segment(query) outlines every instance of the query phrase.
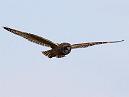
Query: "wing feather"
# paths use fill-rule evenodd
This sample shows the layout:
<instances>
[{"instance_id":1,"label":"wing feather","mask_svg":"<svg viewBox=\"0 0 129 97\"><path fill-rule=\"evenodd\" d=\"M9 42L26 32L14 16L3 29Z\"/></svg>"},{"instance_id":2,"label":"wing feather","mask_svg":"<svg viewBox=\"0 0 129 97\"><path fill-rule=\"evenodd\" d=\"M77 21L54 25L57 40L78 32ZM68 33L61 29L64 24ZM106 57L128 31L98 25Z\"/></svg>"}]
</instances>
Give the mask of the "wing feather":
<instances>
[{"instance_id":1,"label":"wing feather","mask_svg":"<svg viewBox=\"0 0 129 97\"><path fill-rule=\"evenodd\" d=\"M102 44L111 43L115 43L125 41L123 40L119 41L115 41L105 42L91 42L83 43L75 44L71 45L72 50L73 49L78 48L85 48L91 46Z\"/></svg>"},{"instance_id":2,"label":"wing feather","mask_svg":"<svg viewBox=\"0 0 129 97\"><path fill-rule=\"evenodd\" d=\"M29 33L20 31L13 29L12 29L8 27L3 27L4 29L15 34L20 36L28 40L37 44L49 47L54 48L58 47L57 46L56 44L49 40L39 36Z\"/></svg>"}]
</instances>

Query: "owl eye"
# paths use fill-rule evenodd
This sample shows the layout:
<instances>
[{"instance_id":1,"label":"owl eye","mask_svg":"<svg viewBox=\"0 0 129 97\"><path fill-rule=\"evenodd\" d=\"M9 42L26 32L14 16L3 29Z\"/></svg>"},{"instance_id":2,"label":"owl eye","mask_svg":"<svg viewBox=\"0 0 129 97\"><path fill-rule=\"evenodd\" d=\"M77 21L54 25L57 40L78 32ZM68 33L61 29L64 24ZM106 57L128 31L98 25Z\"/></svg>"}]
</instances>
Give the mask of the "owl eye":
<instances>
[{"instance_id":1,"label":"owl eye","mask_svg":"<svg viewBox=\"0 0 129 97\"><path fill-rule=\"evenodd\" d=\"M71 47L67 47L67 50L71 50Z\"/></svg>"},{"instance_id":2,"label":"owl eye","mask_svg":"<svg viewBox=\"0 0 129 97\"><path fill-rule=\"evenodd\" d=\"M65 55L66 54L70 51L66 49L64 51Z\"/></svg>"}]
</instances>

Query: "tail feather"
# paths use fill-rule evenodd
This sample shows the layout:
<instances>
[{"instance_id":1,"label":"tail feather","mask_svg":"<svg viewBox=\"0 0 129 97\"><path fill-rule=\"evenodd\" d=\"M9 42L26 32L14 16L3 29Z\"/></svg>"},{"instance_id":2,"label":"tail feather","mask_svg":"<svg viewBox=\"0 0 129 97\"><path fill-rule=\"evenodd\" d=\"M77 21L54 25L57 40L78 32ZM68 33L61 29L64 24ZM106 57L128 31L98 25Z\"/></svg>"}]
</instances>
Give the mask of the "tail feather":
<instances>
[{"instance_id":1,"label":"tail feather","mask_svg":"<svg viewBox=\"0 0 129 97\"><path fill-rule=\"evenodd\" d=\"M44 51L41 53L50 58L54 57L59 58L65 57L65 55L58 55L56 51L54 50L47 50L49 51Z\"/></svg>"},{"instance_id":2,"label":"tail feather","mask_svg":"<svg viewBox=\"0 0 129 97\"><path fill-rule=\"evenodd\" d=\"M54 55L52 50L47 50L49 51L43 51L42 54L44 54L44 55L49 57L50 58L54 57L56 55Z\"/></svg>"}]
</instances>

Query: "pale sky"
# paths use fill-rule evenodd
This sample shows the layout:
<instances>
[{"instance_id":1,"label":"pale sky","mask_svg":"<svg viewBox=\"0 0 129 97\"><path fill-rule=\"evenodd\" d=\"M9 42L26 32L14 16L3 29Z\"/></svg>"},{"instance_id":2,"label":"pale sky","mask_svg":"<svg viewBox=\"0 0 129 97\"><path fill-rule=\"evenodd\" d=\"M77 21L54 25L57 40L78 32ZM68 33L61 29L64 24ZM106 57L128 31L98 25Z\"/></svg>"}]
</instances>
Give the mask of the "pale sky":
<instances>
[{"instance_id":1,"label":"pale sky","mask_svg":"<svg viewBox=\"0 0 129 97\"><path fill-rule=\"evenodd\" d=\"M1 43L0 52L0 97L129 97L129 0L0 0L0 37L0 45ZM32 43L20 37L10 33L4 30L1 26L6 26L17 29L23 31L29 32L49 39L57 43L64 42L76 43L83 42L100 41L125 40L124 42L115 44L100 45L83 49L78 49L74 50L67 56L61 59L55 58L50 59L42 55L41 51L47 50L48 48Z\"/></svg>"}]
</instances>

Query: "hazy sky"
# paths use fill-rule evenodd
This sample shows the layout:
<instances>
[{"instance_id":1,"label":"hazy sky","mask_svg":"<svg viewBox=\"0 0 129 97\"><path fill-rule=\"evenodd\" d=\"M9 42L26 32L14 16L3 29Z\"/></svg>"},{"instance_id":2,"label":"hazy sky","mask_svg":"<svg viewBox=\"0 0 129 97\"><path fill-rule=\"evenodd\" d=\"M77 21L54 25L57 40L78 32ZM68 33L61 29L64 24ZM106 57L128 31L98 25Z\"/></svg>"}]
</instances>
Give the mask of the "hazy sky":
<instances>
[{"instance_id":1,"label":"hazy sky","mask_svg":"<svg viewBox=\"0 0 129 97\"><path fill-rule=\"evenodd\" d=\"M0 97L129 97L129 0L0 0L0 41ZM7 26L35 34L40 35L46 38L50 39L55 42L66 42L75 43L93 41L101 41L120 40L124 39L125 41L121 43L113 44L101 45L87 48L83 49L77 49L72 51L68 56L61 59L53 58L49 59L40 52L45 50L50 49L30 42L18 36L12 34L4 30L1 26Z\"/></svg>"}]
</instances>

